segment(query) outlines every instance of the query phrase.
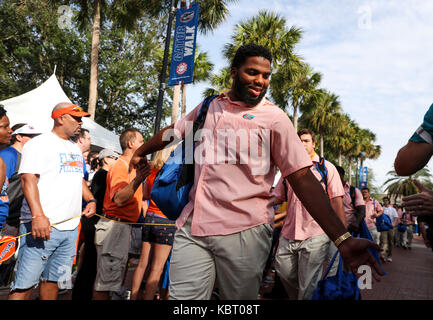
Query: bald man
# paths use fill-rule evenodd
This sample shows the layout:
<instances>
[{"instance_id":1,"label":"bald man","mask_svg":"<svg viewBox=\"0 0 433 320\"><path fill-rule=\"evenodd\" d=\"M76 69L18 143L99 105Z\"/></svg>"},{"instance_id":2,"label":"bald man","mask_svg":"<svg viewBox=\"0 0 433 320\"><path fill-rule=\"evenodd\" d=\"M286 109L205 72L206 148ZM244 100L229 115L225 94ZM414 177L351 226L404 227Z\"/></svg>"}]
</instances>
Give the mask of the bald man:
<instances>
[{"instance_id":1,"label":"bald man","mask_svg":"<svg viewBox=\"0 0 433 320\"><path fill-rule=\"evenodd\" d=\"M28 205L23 207L21 214L20 234L31 233L20 239L20 248L17 261L18 266L15 278L11 286L10 300L29 300L32 289L40 282L40 300L57 300L58 289L71 289L71 272L72 264L76 251L76 244L78 233L78 226L81 214L90 217L96 213L96 201L83 179L83 171L84 165L81 151L78 146L69 139L80 132L82 123L82 117L90 115L77 105L69 103L59 103L52 111L51 117L54 121L54 126L51 132L42 134L28 142L23 148L22 159L19 172L25 197ZM82 213L82 196L88 203Z\"/></svg>"}]
</instances>

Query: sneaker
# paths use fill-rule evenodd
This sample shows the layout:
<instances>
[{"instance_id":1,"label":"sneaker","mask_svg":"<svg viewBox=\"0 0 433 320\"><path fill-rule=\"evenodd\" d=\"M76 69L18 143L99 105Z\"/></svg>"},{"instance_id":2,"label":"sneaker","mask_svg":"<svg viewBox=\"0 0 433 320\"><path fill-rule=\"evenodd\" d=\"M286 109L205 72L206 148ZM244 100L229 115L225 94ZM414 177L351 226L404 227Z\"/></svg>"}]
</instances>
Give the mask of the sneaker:
<instances>
[{"instance_id":1,"label":"sneaker","mask_svg":"<svg viewBox=\"0 0 433 320\"><path fill-rule=\"evenodd\" d=\"M387 260L388 262L392 262L392 258L390 257L388 257Z\"/></svg>"}]
</instances>

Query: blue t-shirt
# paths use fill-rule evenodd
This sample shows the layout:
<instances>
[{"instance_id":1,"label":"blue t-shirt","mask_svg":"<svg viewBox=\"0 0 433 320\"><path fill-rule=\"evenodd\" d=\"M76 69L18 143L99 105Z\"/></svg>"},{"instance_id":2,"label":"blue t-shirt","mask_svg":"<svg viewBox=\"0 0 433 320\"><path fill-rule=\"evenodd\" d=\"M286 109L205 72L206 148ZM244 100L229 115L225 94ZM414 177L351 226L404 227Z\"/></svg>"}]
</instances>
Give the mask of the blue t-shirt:
<instances>
[{"instance_id":1,"label":"blue t-shirt","mask_svg":"<svg viewBox=\"0 0 433 320\"><path fill-rule=\"evenodd\" d=\"M0 230L1 230L8 216L9 212L9 200L7 195L8 181L11 177L17 170L17 158L19 153L14 147L8 147L0 151L0 156L3 160L5 164L6 168L6 178L0 192Z\"/></svg>"},{"instance_id":2,"label":"blue t-shirt","mask_svg":"<svg viewBox=\"0 0 433 320\"><path fill-rule=\"evenodd\" d=\"M433 138L433 103L425 114L423 123L421 125L426 132L430 134ZM410 141L417 142L426 142L419 134L415 132L410 139Z\"/></svg>"}]
</instances>

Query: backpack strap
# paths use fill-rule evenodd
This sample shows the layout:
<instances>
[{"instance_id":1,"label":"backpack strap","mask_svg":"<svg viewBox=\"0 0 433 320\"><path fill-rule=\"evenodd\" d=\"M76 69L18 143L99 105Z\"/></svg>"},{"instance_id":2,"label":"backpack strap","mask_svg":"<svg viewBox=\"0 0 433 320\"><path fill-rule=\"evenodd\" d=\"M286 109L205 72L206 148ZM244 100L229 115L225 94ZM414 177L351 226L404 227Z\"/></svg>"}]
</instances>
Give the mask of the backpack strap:
<instances>
[{"instance_id":1,"label":"backpack strap","mask_svg":"<svg viewBox=\"0 0 433 320\"><path fill-rule=\"evenodd\" d=\"M320 174L322 178L322 179L319 181L325 185L325 190L327 195L328 193L327 186L327 176L328 172L326 167L325 164L325 159L324 157L320 157L319 160L319 162L314 162L314 164L316 168Z\"/></svg>"},{"instance_id":2,"label":"backpack strap","mask_svg":"<svg viewBox=\"0 0 433 320\"><path fill-rule=\"evenodd\" d=\"M355 208L356 192L356 188L354 186L350 186L349 195L350 195L353 207Z\"/></svg>"},{"instance_id":3,"label":"backpack strap","mask_svg":"<svg viewBox=\"0 0 433 320\"><path fill-rule=\"evenodd\" d=\"M195 135L196 131L202 128L204 125L208 109L209 109L210 104L214 98L218 97L220 95L211 95L213 96L208 96L203 102L201 108L197 117L193 125L193 135Z\"/></svg>"},{"instance_id":4,"label":"backpack strap","mask_svg":"<svg viewBox=\"0 0 433 320\"><path fill-rule=\"evenodd\" d=\"M287 194L288 188L287 183L285 179L283 179L283 183L282 181L284 187L285 195L285 199L287 203L288 200Z\"/></svg>"}]
</instances>

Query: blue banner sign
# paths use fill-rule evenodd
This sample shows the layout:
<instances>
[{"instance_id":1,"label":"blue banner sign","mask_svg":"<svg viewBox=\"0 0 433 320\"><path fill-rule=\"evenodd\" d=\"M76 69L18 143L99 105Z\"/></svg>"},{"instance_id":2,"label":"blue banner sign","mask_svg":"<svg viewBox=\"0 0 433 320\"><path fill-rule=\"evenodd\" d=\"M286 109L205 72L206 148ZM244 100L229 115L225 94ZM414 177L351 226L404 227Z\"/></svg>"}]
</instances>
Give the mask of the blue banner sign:
<instances>
[{"instance_id":1,"label":"blue banner sign","mask_svg":"<svg viewBox=\"0 0 433 320\"><path fill-rule=\"evenodd\" d=\"M367 167L360 167L359 174L359 187L360 189L365 188L367 187L368 169Z\"/></svg>"},{"instance_id":2,"label":"blue banner sign","mask_svg":"<svg viewBox=\"0 0 433 320\"><path fill-rule=\"evenodd\" d=\"M193 3L190 8L182 8L177 10L176 17L175 32L173 44L172 57L168 85L171 86L182 83L184 84L191 83L193 79L194 62L197 28L199 13L199 3Z\"/></svg>"}]
</instances>

